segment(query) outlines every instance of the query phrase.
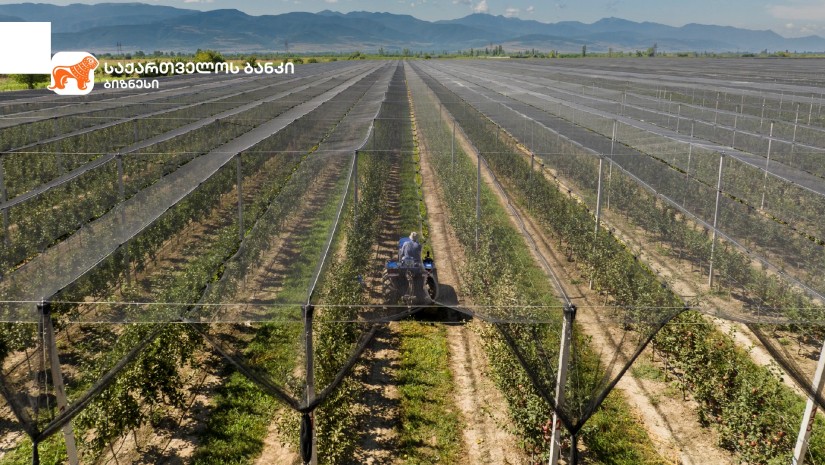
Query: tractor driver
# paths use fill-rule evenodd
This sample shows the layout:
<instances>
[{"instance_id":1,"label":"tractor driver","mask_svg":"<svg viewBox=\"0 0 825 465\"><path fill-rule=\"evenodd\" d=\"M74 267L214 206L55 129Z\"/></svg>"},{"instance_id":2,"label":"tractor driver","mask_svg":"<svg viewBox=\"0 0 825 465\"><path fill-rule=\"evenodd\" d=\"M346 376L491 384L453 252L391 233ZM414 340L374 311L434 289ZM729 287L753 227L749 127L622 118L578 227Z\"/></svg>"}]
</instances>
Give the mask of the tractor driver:
<instances>
[{"instance_id":1,"label":"tractor driver","mask_svg":"<svg viewBox=\"0 0 825 465\"><path fill-rule=\"evenodd\" d=\"M418 233L414 231L409 236L410 240L404 243L400 251L400 258L402 263L409 262L418 266L422 265L421 254L422 249L421 244L417 241Z\"/></svg>"}]
</instances>

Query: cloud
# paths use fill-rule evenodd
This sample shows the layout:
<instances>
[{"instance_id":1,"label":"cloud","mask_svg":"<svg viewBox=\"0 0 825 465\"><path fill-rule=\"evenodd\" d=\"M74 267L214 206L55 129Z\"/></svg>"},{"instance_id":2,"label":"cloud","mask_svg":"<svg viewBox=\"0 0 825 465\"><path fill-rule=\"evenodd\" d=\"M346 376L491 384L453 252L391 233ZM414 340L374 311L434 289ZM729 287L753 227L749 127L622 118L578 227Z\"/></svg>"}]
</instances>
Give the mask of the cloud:
<instances>
[{"instance_id":1,"label":"cloud","mask_svg":"<svg viewBox=\"0 0 825 465\"><path fill-rule=\"evenodd\" d=\"M486 13L490 10L487 4L487 0L481 0L480 2L473 7L473 12L476 13Z\"/></svg>"},{"instance_id":2,"label":"cloud","mask_svg":"<svg viewBox=\"0 0 825 465\"><path fill-rule=\"evenodd\" d=\"M804 35L821 34L825 29L822 25L808 24L800 24L789 22L784 25L784 31L791 35L795 37Z\"/></svg>"},{"instance_id":3,"label":"cloud","mask_svg":"<svg viewBox=\"0 0 825 465\"><path fill-rule=\"evenodd\" d=\"M767 7L768 13L772 16L779 19L790 20L825 21L825 0L821 1L809 2L811 1L801 2L796 1L786 5L771 5Z\"/></svg>"},{"instance_id":4,"label":"cloud","mask_svg":"<svg viewBox=\"0 0 825 465\"><path fill-rule=\"evenodd\" d=\"M505 11L504 16L509 18L516 17L519 15L520 11L518 8L509 7L505 9Z\"/></svg>"},{"instance_id":5,"label":"cloud","mask_svg":"<svg viewBox=\"0 0 825 465\"><path fill-rule=\"evenodd\" d=\"M535 10L533 5L526 7L526 12L529 14L533 14L534 10Z\"/></svg>"},{"instance_id":6,"label":"cloud","mask_svg":"<svg viewBox=\"0 0 825 465\"><path fill-rule=\"evenodd\" d=\"M327 3L330 4L334 4L338 3L338 0L324 0L326 4Z\"/></svg>"},{"instance_id":7,"label":"cloud","mask_svg":"<svg viewBox=\"0 0 825 465\"><path fill-rule=\"evenodd\" d=\"M473 1L469 0L453 0L452 3L455 4L471 5Z\"/></svg>"}]
</instances>

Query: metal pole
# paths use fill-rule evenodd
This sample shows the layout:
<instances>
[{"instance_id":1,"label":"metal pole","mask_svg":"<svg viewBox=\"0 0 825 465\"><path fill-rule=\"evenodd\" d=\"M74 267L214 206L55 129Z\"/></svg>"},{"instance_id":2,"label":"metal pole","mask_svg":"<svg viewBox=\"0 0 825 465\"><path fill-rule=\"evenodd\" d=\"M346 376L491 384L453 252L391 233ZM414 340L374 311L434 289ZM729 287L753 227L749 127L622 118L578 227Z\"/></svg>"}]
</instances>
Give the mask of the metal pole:
<instances>
[{"instance_id":1,"label":"metal pole","mask_svg":"<svg viewBox=\"0 0 825 465\"><path fill-rule=\"evenodd\" d=\"M601 202L602 194L602 183L603 161L603 156L600 155L599 160L599 167L597 185L597 200L595 214L595 228L594 233L597 234L599 229L600 219Z\"/></svg>"},{"instance_id":2,"label":"metal pole","mask_svg":"<svg viewBox=\"0 0 825 465\"><path fill-rule=\"evenodd\" d=\"M61 370L56 342L54 335L54 329L51 317L51 304L47 301L41 301L37 306L42 317L43 325L43 336L44 344L48 346L51 373L59 412L63 412L66 408L68 404ZM73 432L71 422L67 422L63 427L63 431L65 440L69 465L79 465L77 449Z\"/></svg>"},{"instance_id":3,"label":"metal pole","mask_svg":"<svg viewBox=\"0 0 825 465\"><path fill-rule=\"evenodd\" d=\"M808 442L812 431L817 410L815 396L809 396L807 400L806 406L795 447L791 465L803 465L808 446ZM825 377L822 376L825 371L825 341L823 344L811 388L815 394L819 394L825 384Z\"/></svg>"},{"instance_id":4,"label":"metal pole","mask_svg":"<svg viewBox=\"0 0 825 465\"><path fill-rule=\"evenodd\" d=\"M124 171L123 165L122 154L117 154L115 158L116 159L118 182L118 186L119 198L121 202L125 199Z\"/></svg>"},{"instance_id":5,"label":"metal pole","mask_svg":"<svg viewBox=\"0 0 825 465\"><path fill-rule=\"evenodd\" d=\"M9 215L7 207L2 210L2 217L4 233L4 243L6 246L10 246ZM5 186L4 177L4 173L3 158L4 157L0 156L0 203L5 203L7 200L7 190Z\"/></svg>"},{"instance_id":6,"label":"metal pole","mask_svg":"<svg viewBox=\"0 0 825 465\"><path fill-rule=\"evenodd\" d=\"M138 143L139 141L139 137L138 120L136 119L135 118L133 126L134 132L134 143Z\"/></svg>"},{"instance_id":7,"label":"metal pole","mask_svg":"<svg viewBox=\"0 0 825 465\"><path fill-rule=\"evenodd\" d=\"M560 453L560 445L561 422L558 416L558 412L564 404L564 390L566 383L572 336L572 326L575 318L576 308L573 304L568 303L563 307L564 316L560 349L555 398L555 405L552 426L552 436L550 454L548 465L557 465Z\"/></svg>"},{"instance_id":8,"label":"metal pole","mask_svg":"<svg viewBox=\"0 0 825 465\"><path fill-rule=\"evenodd\" d=\"M611 140L610 162L608 176L608 180L606 202L606 206L607 210L610 210L610 197L612 177L613 157L614 153L615 141L617 136L618 128L617 121L615 118L613 121L613 128Z\"/></svg>"},{"instance_id":9,"label":"metal pole","mask_svg":"<svg viewBox=\"0 0 825 465\"><path fill-rule=\"evenodd\" d=\"M811 103L810 105L808 119L807 124L810 125L811 123L812 116L812 112L814 101L814 94L812 94L811 97Z\"/></svg>"},{"instance_id":10,"label":"metal pole","mask_svg":"<svg viewBox=\"0 0 825 465\"><path fill-rule=\"evenodd\" d=\"M677 109L677 117L676 130L677 134L679 133L680 123L681 108L681 104L678 104Z\"/></svg>"},{"instance_id":11,"label":"metal pole","mask_svg":"<svg viewBox=\"0 0 825 465\"><path fill-rule=\"evenodd\" d=\"M304 328L306 359L306 399L307 405L315 400L314 360L313 335L313 321L314 305L308 304L303 307L305 328ZM310 414L312 429L311 435L312 445L312 450L309 465L317 465L317 442L314 417L314 411Z\"/></svg>"},{"instance_id":12,"label":"metal pole","mask_svg":"<svg viewBox=\"0 0 825 465\"><path fill-rule=\"evenodd\" d=\"M713 287L713 268L714 256L717 238L717 227L719 208L721 194L723 167L725 155L723 151L720 155L720 160L718 178L716 198L713 225L713 230L709 268L709 287Z\"/></svg>"},{"instance_id":13,"label":"metal pole","mask_svg":"<svg viewBox=\"0 0 825 465\"><path fill-rule=\"evenodd\" d=\"M125 201L125 192L124 175L123 158L122 154L118 153L115 158L117 167L118 183L119 202L122 203ZM124 244L124 264L125 276L127 284L131 284L130 261L129 246L129 242ZM121 207L120 212L120 218L121 224L125 224L125 211Z\"/></svg>"},{"instance_id":14,"label":"metal pole","mask_svg":"<svg viewBox=\"0 0 825 465\"><path fill-rule=\"evenodd\" d=\"M734 124L732 137L732 141L731 148L735 148L735 141L737 129L738 116L739 115L735 114Z\"/></svg>"},{"instance_id":15,"label":"metal pole","mask_svg":"<svg viewBox=\"0 0 825 465\"><path fill-rule=\"evenodd\" d=\"M533 189L533 174L535 162L535 155L531 150L531 159L529 176L528 181L529 187L528 204L528 210L531 210L531 205Z\"/></svg>"},{"instance_id":16,"label":"metal pole","mask_svg":"<svg viewBox=\"0 0 825 465\"><path fill-rule=\"evenodd\" d=\"M690 176L690 170L692 158L692 146L693 146L692 142L694 131L695 120L692 120L691 125L691 142L689 143L688 162L687 160L686 175L685 177L686 181L685 186L682 206L686 206L686 202L687 192L689 191L688 187Z\"/></svg>"},{"instance_id":17,"label":"metal pole","mask_svg":"<svg viewBox=\"0 0 825 465\"><path fill-rule=\"evenodd\" d=\"M761 111L760 122L760 133L763 128L764 117L765 109L766 97L763 97L762 107Z\"/></svg>"},{"instance_id":18,"label":"metal pole","mask_svg":"<svg viewBox=\"0 0 825 465\"><path fill-rule=\"evenodd\" d=\"M771 154L772 137L774 122L771 122L769 132L767 155L764 177L762 198L761 201L760 209L764 209L765 198L767 185L768 173L769 166Z\"/></svg>"},{"instance_id":19,"label":"metal pole","mask_svg":"<svg viewBox=\"0 0 825 465\"><path fill-rule=\"evenodd\" d=\"M479 152L477 155L477 185L476 208L476 224L475 239L476 251L478 251L479 241L479 231L481 219L480 190L481 192L481 155Z\"/></svg>"},{"instance_id":20,"label":"metal pole","mask_svg":"<svg viewBox=\"0 0 825 465\"><path fill-rule=\"evenodd\" d=\"M62 176L65 172L65 168L63 162L62 151L58 146L55 152L56 158L56 163L58 170L58 174ZM53 119L53 135L56 136L59 132L58 118Z\"/></svg>"},{"instance_id":21,"label":"metal pole","mask_svg":"<svg viewBox=\"0 0 825 465\"><path fill-rule=\"evenodd\" d=\"M594 237L593 250L596 249L598 234L600 223L601 200L602 196L602 184L603 162L604 158L601 154L599 157L599 165L597 185L597 200L595 212L595 220ZM591 273L591 277L589 281L589 289L593 289L593 278Z\"/></svg>"},{"instance_id":22,"label":"metal pole","mask_svg":"<svg viewBox=\"0 0 825 465\"><path fill-rule=\"evenodd\" d=\"M358 190L358 169L357 171L358 164L359 152L360 151L356 150L354 155L353 170L353 179L354 219L355 230L358 231L358 206L359 202L358 195L359 194Z\"/></svg>"},{"instance_id":23,"label":"metal pole","mask_svg":"<svg viewBox=\"0 0 825 465\"><path fill-rule=\"evenodd\" d=\"M238 214L239 234L239 239L241 242L244 238L243 204L242 179L243 178L242 171L242 164L241 153L238 153L236 157L237 197Z\"/></svg>"},{"instance_id":24,"label":"metal pole","mask_svg":"<svg viewBox=\"0 0 825 465\"><path fill-rule=\"evenodd\" d=\"M792 139L791 156L793 156L795 147L796 138L798 125L799 109L799 104L797 104L796 109L796 113L794 125L793 135Z\"/></svg>"},{"instance_id":25,"label":"metal pole","mask_svg":"<svg viewBox=\"0 0 825 465\"><path fill-rule=\"evenodd\" d=\"M456 123L454 119L453 124L452 132L451 149L451 165L454 169L455 163L454 149L455 147L455 137ZM498 129L497 131L497 138L498 136Z\"/></svg>"}]
</instances>

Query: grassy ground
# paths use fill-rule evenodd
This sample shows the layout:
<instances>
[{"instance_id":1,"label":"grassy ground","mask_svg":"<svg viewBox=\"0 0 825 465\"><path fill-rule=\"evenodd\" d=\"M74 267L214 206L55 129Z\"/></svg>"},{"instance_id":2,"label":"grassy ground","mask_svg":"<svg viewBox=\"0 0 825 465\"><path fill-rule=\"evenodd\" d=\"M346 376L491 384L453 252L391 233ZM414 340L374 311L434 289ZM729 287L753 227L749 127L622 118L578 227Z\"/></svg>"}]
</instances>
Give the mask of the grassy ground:
<instances>
[{"instance_id":1,"label":"grassy ground","mask_svg":"<svg viewBox=\"0 0 825 465\"><path fill-rule=\"evenodd\" d=\"M456 463L463 453L461 433L463 426L460 414L453 400L455 385L449 366L449 359L445 327L441 325L409 321L403 321L399 326L400 345L399 349L400 361L398 380L401 411L398 458L409 464ZM419 154L416 146L411 154L404 154L400 174L402 180L400 209L402 233L420 229L424 241L423 254L432 250L427 241L426 211L421 201L420 184Z\"/></svg>"},{"instance_id":2,"label":"grassy ground","mask_svg":"<svg viewBox=\"0 0 825 465\"><path fill-rule=\"evenodd\" d=\"M462 455L462 426L459 413L453 401L455 387L449 366L446 328L439 324L406 321L400 324L401 345L399 349L400 363L398 375L401 415L401 422L398 457L408 464L456 463Z\"/></svg>"}]
</instances>

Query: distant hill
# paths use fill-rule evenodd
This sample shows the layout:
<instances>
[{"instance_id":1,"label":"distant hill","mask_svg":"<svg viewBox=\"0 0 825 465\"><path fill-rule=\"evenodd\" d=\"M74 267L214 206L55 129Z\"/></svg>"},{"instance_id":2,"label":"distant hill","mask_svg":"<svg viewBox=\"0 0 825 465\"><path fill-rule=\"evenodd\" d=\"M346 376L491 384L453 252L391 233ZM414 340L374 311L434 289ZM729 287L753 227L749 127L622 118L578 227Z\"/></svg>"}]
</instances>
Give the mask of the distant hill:
<instances>
[{"instance_id":1,"label":"distant hill","mask_svg":"<svg viewBox=\"0 0 825 465\"><path fill-rule=\"evenodd\" d=\"M21 18L26 21L52 21L52 33L81 32L98 27L145 24L200 13L193 10L138 3L102 3L94 5L76 4L61 6L42 3L25 3L19 4L0 5L0 15L6 15Z\"/></svg>"},{"instance_id":2,"label":"distant hill","mask_svg":"<svg viewBox=\"0 0 825 465\"><path fill-rule=\"evenodd\" d=\"M584 44L592 51L621 50L644 50L657 44L660 51L724 51L757 52L762 50L825 51L825 39L816 36L788 39L768 30L750 30L731 27L694 24L677 27L648 22L639 23L618 18L605 18L591 24L572 21L549 23L483 14L473 14L459 19L431 22L406 15L366 12L339 13L327 10L317 13L290 13L278 15L251 16L234 9L215 10L206 12L139 3L107 3L92 5L73 4L66 6L27 3L0 6L0 21L52 21L53 51L82 49L100 53L115 51L119 42L126 51L192 51L198 48L212 48L227 52L283 51L288 43L290 51L300 52L393 50L449 51L503 44L506 50L540 49L578 52Z\"/></svg>"}]
</instances>

